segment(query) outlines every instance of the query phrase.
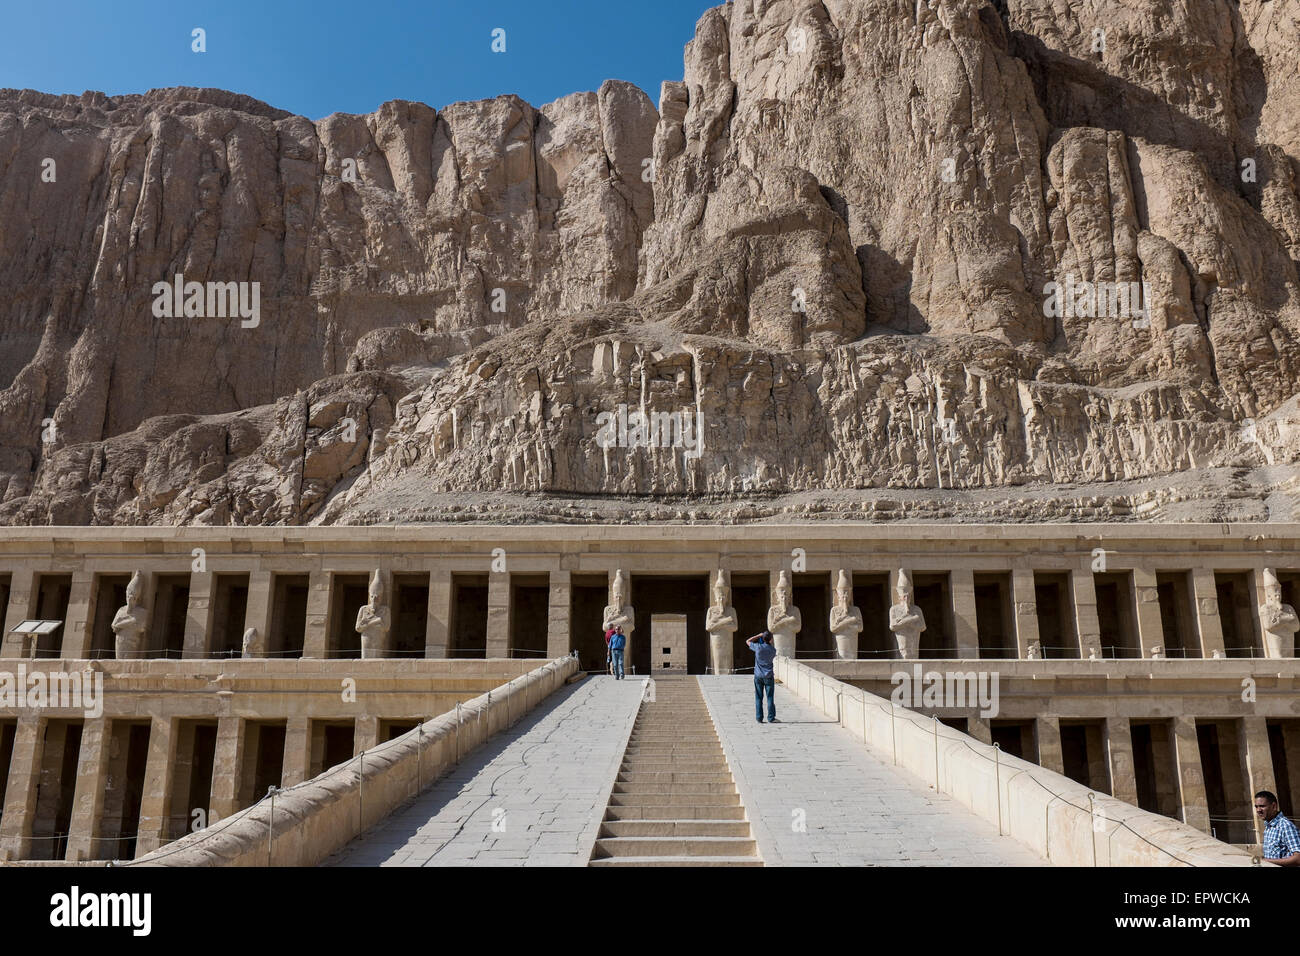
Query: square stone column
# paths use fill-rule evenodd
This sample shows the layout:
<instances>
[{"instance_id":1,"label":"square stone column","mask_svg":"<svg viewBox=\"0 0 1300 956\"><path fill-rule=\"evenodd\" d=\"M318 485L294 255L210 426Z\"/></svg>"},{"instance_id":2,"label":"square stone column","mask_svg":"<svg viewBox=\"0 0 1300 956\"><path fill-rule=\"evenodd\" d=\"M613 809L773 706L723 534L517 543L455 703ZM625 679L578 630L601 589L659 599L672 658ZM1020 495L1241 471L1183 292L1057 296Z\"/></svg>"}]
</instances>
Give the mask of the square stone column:
<instances>
[{"instance_id":1,"label":"square stone column","mask_svg":"<svg viewBox=\"0 0 1300 956\"><path fill-rule=\"evenodd\" d=\"M1165 641L1158 595L1156 574L1148 570L1135 568L1132 572L1134 592L1136 603L1136 621L1142 658L1150 658L1155 647L1164 645Z\"/></svg>"},{"instance_id":2,"label":"square stone column","mask_svg":"<svg viewBox=\"0 0 1300 956\"><path fill-rule=\"evenodd\" d=\"M1074 614L1080 649L1080 658L1087 660L1095 650L1097 658L1101 658L1101 640L1095 586L1090 564L1086 560L1082 568L1073 570L1070 574L1071 589L1073 593Z\"/></svg>"},{"instance_id":3,"label":"square stone column","mask_svg":"<svg viewBox=\"0 0 1300 956\"><path fill-rule=\"evenodd\" d=\"M84 861L98 858L100 827L103 814L110 748L109 722L103 718L84 721L66 858L68 862Z\"/></svg>"},{"instance_id":4,"label":"square stone column","mask_svg":"<svg viewBox=\"0 0 1300 956\"><path fill-rule=\"evenodd\" d=\"M1268 655L1267 647L1265 643L1259 609L1265 602L1265 594L1262 568L1253 568L1247 571L1247 588L1249 596L1249 604L1251 627L1251 639L1256 655L1262 658Z\"/></svg>"},{"instance_id":5,"label":"square stone column","mask_svg":"<svg viewBox=\"0 0 1300 956\"><path fill-rule=\"evenodd\" d=\"M269 649L273 594L273 574L269 571L255 570L250 573L246 612L243 633L250 628L255 629L263 645Z\"/></svg>"},{"instance_id":6,"label":"square stone column","mask_svg":"<svg viewBox=\"0 0 1300 956\"><path fill-rule=\"evenodd\" d=\"M330 572L314 570L310 573L303 650L303 659L324 659L328 657L328 623L333 576ZM343 627L352 627L356 621L343 621Z\"/></svg>"},{"instance_id":7,"label":"square stone column","mask_svg":"<svg viewBox=\"0 0 1300 956\"><path fill-rule=\"evenodd\" d=\"M1107 717L1105 721L1106 740L1113 796L1137 807L1138 801L1130 720L1126 716Z\"/></svg>"},{"instance_id":8,"label":"square stone column","mask_svg":"<svg viewBox=\"0 0 1300 956\"><path fill-rule=\"evenodd\" d=\"M311 759L311 738L309 717L289 717L286 723L285 745L282 769L282 786L289 787L308 779Z\"/></svg>"},{"instance_id":9,"label":"square stone column","mask_svg":"<svg viewBox=\"0 0 1300 956\"><path fill-rule=\"evenodd\" d=\"M950 585L953 604L953 618L957 650L956 654L959 659L978 659L980 655L977 624L974 581L974 571L970 569L954 569L950 576Z\"/></svg>"},{"instance_id":10,"label":"square stone column","mask_svg":"<svg viewBox=\"0 0 1300 956\"><path fill-rule=\"evenodd\" d=\"M379 728L378 717L370 715L362 715L357 718L354 725L354 756L378 746Z\"/></svg>"},{"instance_id":11,"label":"square stone column","mask_svg":"<svg viewBox=\"0 0 1300 956\"><path fill-rule=\"evenodd\" d=\"M1211 829L1201 760L1194 717L1180 716L1173 719L1173 728L1179 787L1179 796L1184 822L1206 833Z\"/></svg>"},{"instance_id":12,"label":"square stone column","mask_svg":"<svg viewBox=\"0 0 1300 956\"><path fill-rule=\"evenodd\" d=\"M0 818L0 860L21 860L30 858L40 776L43 760L46 719L38 716L21 716L17 724L9 770L3 814Z\"/></svg>"},{"instance_id":13,"label":"square stone column","mask_svg":"<svg viewBox=\"0 0 1300 956\"><path fill-rule=\"evenodd\" d=\"M967 718L968 731L969 735L979 741L988 745L992 745L991 721L987 718L983 718L976 716Z\"/></svg>"},{"instance_id":14,"label":"square stone column","mask_svg":"<svg viewBox=\"0 0 1300 956\"><path fill-rule=\"evenodd\" d=\"M1016 635L1018 658L1028 659L1030 646L1039 639L1034 573L1032 569L1014 569L1012 573L1012 590L1014 610L1014 624Z\"/></svg>"},{"instance_id":15,"label":"square stone column","mask_svg":"<svg viewBox=\"0 0 1300 956\"><path fill-rule=\"evenodd\" d=\"M245 720L240 717L220 717L214 754L208 826L210 826L238 811L238 790L241 783L244 767Z\"/></svg>"},{"instance_id":16,"label":"square stone column","mask_svg":"<svg viewBox=\"0 0 1300 956\"><path fill-rule=\"evenodd\" d=\"M91 632L94 610L94 572L87 570L80 570L73 573L66 620L62 633L61 658L67 660L78 660L87 658L92 638Z\"/></svg>"},{"instance_id":17,"label":"square stone column","mask_svg":"<svg viewBox=\"0 0 1300 956\"><path fill-rule=\"evenodd\" d=\"M1040 767L1064 775L1063 749L1062 745L1059 718L1054 716L1040 716L1035 719L1035 725Z\"/></svg>"},{"instance_id":18,"label":"square stone column","mask_svg":"<svg viewBox=\"0 0 1300 956\"><path fill-rule=\"evenodd\" d=\"M1251 813L1254 820L1256 842L1262 842L1263 824L1253 812L1253 798L1256 791L1267 790L1277 794L1276 778L1269 741L1266 717L1245 717L1238 721L1238 749L1242 764L1242 776L1248 788L1247 803L1252 806Z\"/></svg>"},{"instance_id":19,"label":"square stone column","mask_svg":"<svg viewBox=\"0 0 1300 956\"><path fill-rule=\"evenodd\" d=\"M446 570L436 570L430 574L430 579L426 633L426 658L441 659L447 658L450 641L451 602L453 590L452 573Z\"/></svg>"},{"instance_id":20,"label":"square stone column","mask_svg":"<svg viewBox=\"0 0 1300 956\"><path fill-rule=\"evenodd\" d=\"M547 658L554 659L568 655L572 649L571 632L572 588L571 572L567 570L552 570L549 577L549 592L547 650Z\"/></svg>"},{"instance_id":21,"label":"square stone column","mask_svg":"<svg viewBox=\"0 0 1300 956\"><path fill-rule=\"evenodd\" d=\"M4 620L4 632L0 637L0 657L9 658L23 657L24 635L11 634L12 629L24 620L31 618L36 597L35 572L29 568L21 568L13 572L10 581L9 601Z\"/></svg>"},{"instance_id":22,"label":"square stone column","mask_svg":"<svg viewBox=\"0 0 1300 956\"><path fill-rule=\"evenodd\" d=\"M510 611L511 585L509 572L493 572L489 574L485 656L489 659L510 658Z\"/></svg>"},{"instance_id":23,"label":"square stone column","mask_svg":"<svg viewBox=\"0 0 1300 956\"><path fill-rule=\"evenodd\" d=\"M151 724L144 783L141 802L136 851L137 858L156 849L168 841L167 832L170 820L173 776L175 764L177 733L177 719L169 717L153 717Z\"/></svg>"},{"instance_id":24,"label":"square stone column","mask_svg":"<svg viewBox=\"0 0 1300 956\"><path fill-rule=\"evenodd\" d=\"M214 619L214 593L217 579L213 572L192 572L185 628L183 657L187 659L199 659L208 657L211 649L211 641Z\"/></svg>"},{"instance_id":25,"label":"square stone column","mask_svg":"<svg viewBox=\"0 0 1300 956\"><path fill-rule=\"evenodd\" d=\"M1192 574L1192 583L1202 658L1213 658L1216 651L1222 656L1225 650L1224 639L1215 583L1214 573L1212 569L1193 569Z\"/></svg>"}]
</instances>

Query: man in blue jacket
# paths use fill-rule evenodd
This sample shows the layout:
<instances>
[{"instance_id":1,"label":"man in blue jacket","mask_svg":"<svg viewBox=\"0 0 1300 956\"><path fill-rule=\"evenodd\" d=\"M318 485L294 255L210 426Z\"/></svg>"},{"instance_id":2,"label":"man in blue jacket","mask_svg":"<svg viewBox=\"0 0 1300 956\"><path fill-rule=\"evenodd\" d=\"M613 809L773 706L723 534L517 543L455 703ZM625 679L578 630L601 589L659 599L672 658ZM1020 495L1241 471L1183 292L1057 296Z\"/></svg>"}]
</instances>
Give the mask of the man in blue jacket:
<instances>
[{"instance_id":1,"label":"man in blue jacket","mask_svg":"<svg viewBox=\"0 0 1300 956\"><path fill-rule=\"evenodd\" d=\"M626 637L621 626L617 626L610 638L609 647L612 659L612 672L616 679L624 679L624 656L626 644Z\"/></svg>"},{"instance_id":2,"label":"man in blue jacket","mask_svg":"<svg viewBox=\"0 0 1300 956\"><path fill-rule=\"evenodd\" d=\"M763 721L763 697L766 690L768 704L768 723L777 722L774 694L775 683L773 665L776 652L771 632L766 630L746 641L755 656L754 678L756 718L761 725Z\"/></svg>"}]
</instances>

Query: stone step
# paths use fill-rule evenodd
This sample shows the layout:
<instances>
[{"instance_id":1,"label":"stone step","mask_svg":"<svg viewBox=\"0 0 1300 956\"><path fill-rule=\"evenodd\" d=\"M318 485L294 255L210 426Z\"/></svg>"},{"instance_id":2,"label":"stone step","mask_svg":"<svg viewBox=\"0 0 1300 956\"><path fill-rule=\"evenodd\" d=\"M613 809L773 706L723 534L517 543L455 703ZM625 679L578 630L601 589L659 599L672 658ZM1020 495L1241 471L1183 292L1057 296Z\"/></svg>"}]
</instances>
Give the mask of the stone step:
<instances>
[{"instance_id":1,"label":"stone step","mask_svg":"<svg viewBox=\"0 0 1300 956\"><path fill-rule=\"evenodd\" d=\"M732 792L702 793L675 792L671 793L625 793L615 792L610 795L610 806L635 806L669 808L680 806L741 806L739 795L733 790Z\"/></svg>"},{"instance_id":2,"label":"stone step","mask_svg":"<svg viewBox=\"0 0 1300 956\"><path fill-rule=\"evenodd\" d=\"M597 839L593 858L626 856L643 857L675 856L684 857L757 857L757 848L751 837L696 837L666 836L662 837L613 837Z\"/></svg>"},{"instance_id":3,"label":"stone step","mask_svg":"<svg viewBox=\"0 0 1300 956\"><path fill-rule=\"evenodd\" d=\"M617 781L614 786L613 793L622 795L636 793L649 795L666 794L701 794L732 793L736 792L734 782L728 780L719 782L649 782L635 781L629 782Z\"/></svg>"},{"instance_id":4,"label":"stone step","mask_svg":"<svg viewBox=\"0 0 1300 956\"><path fill-rule=\"evenodd\" d=\"M619 772L710 772L731 774L728 765L723 758L707 758L703 759L683 758L675 760L666 760L649 757L625 758Z\"/></svg>"},{"instance_id":5,"label":"stone step","mask_svg":"<svg viewBox=\"0 0 1300 956\"><path fill-rule=\"evenodd\" d=\"M734 786L732 775L727 771L668 771L642 770L624 771L620 770L616 782L628 785L630 789L632 785L651 784L725 785Z\"/></svg>"},{"instance_id":6,"label":"stone step","mask_svg":"<svg viewBox=\"0 0 1300 956\"><path fill-rule=\"evenodd\" d=\"M604 837L664 837L668 836L691 837L703 836L726 837L751 837L750 824L744 820L697 819L681 820L608 820L602 823L599 836Z\"/></svg>"},{"instance_id":7,"label":"stone step","mask_svg":"<svg viewBox=\"0 0 1300 956\"><path fill-rule=\"evenodd\" d=\"M662 867L746 866L751 867L759 867L763 865L762 861L755 857L609 857L591 860L589 866Z\"/></svg>"},{"instance_id":8,"label":"stone step","mask_svg":"<svg viewBox=\"0 0 1300 956\"><path fill-rule=\"evenodd\" d=\"M671 821L704 819L715 820L741 821L746 819L744 807L737 803L733 805L694 805L683 803L669 806L634 805L624 806L608 806L606 813L606 821L641 820Z\"/></svg>"}]
</instances>

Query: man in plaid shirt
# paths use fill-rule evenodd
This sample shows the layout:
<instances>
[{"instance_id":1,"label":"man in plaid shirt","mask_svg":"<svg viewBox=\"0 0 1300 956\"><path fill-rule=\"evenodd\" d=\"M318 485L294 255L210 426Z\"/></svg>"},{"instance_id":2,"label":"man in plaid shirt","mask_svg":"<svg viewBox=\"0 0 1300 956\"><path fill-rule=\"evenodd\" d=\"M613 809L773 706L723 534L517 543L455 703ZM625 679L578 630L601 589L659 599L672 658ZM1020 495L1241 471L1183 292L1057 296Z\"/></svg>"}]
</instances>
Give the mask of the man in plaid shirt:
<instances>
[{"instance_id":1,"label":"man in plaid shirt","mask_svg":"<svg viewBox=\"0 0 1300 956\"><path fill-rule=\"evenodd\" d=\"M1276 796L1270 791L1262 790L1255 795L1254 803L1256 814L1265 821L1265 826L1262 845L1264 860L1283 866L1300 866L1300 830L1280 811Z\"/></svg>"}]
</instances>

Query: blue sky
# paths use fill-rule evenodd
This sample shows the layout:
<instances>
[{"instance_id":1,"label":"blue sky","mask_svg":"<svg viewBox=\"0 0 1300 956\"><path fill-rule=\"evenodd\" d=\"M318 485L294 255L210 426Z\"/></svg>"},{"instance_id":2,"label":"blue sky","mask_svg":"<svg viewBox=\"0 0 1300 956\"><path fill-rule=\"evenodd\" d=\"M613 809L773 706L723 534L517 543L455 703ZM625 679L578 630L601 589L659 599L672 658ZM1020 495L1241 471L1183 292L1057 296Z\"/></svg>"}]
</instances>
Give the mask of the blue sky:
<instances>
[{"instance_id":1,"label":"blue sky","mask_svg":"<svg viewBox=\"0 0 1300 956\"><path fill-rule=\"evenodd\" d=\"M224 0L220 2L184 2L180 0L31 0L8 5L0 38L0 86L77 94L89 89L114 95L176 85L217 87L251 95L274 106L317 119L334 112L368 113L388 99L411 99L437 106L514 92L536 106L577 90L595 90L605 78L623 79L641 86L657 105L661 81L682 79L682 52L701 13L721 0L387 0ZM207 53L191 52L191 30L205 28ZM492 30L505 29L506 53L492 53Z\"/></svg>"}]
</instances>

